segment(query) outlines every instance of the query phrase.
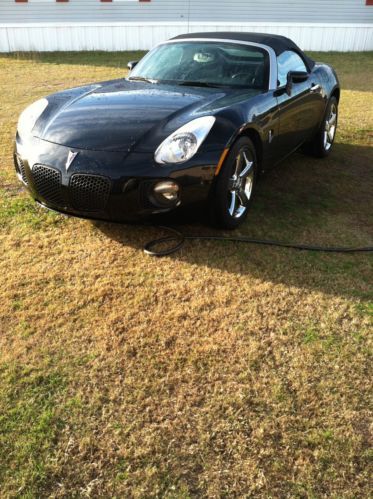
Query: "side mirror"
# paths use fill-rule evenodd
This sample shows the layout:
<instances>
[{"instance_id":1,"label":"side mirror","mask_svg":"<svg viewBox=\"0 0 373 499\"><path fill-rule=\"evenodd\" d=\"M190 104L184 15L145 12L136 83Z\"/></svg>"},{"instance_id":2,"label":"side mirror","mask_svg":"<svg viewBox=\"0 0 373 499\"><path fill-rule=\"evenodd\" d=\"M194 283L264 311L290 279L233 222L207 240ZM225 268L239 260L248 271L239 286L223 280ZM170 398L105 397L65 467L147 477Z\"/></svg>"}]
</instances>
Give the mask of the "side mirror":
<instances>
[{"instance_id":1,"label":"side mirror","mask_svg":"<svg viewBox=\"0 0 373 499\"><path fill-rule=\"evenodd\" d=\"M136 66L139 61L129 61L127 65L127 66L130 71Z\"/></svg>"},{"instance_id":2,"label":"side mirror","mask_svg":"<svg viewBox=\"0 0 373 499\"><path fill-rule=\"evenodd\" d=\"M304 71L290 71L289 73L291 76L292 81L296 83L306 81L308 78L308 73Z\"/></svg>"},{"instance_id":3,"label":"side mirror","mask_svg":"<svg viewBox=\"0 0 373 499\"><path fill-rule=\"evenodd\" d=\"M286 91L288 95L291 95L292 85L294 83L298 83L306 81L308 78L308 73L304 71L289 71L287 75Z\"/></svg>"}]
</instances>

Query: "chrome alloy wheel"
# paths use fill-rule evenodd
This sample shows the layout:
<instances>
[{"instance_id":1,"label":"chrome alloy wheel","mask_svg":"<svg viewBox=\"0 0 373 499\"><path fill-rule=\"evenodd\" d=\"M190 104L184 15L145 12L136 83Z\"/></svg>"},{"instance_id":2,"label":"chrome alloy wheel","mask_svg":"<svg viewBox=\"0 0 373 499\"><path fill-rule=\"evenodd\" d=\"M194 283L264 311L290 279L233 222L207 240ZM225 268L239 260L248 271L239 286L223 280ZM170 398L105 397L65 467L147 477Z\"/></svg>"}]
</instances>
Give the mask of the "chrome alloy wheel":
<instances>
[{"instance_id":1,"label":"chrome alloy wheel","mask_svg":"<svg viewBox=\"0 0 373 499\"><path fill-rule=\"evenodd\" d=\"M332 103L330 110L329 115L325 122L324 133L324 148L327 152L330 149L333 143L335 135L337 122L337 108L336 104Z\"/></svg>"},{"instance_id":2,"label":"chrome alloy wheel","mask_svg":"<svg viewBox=\"0 0 373 499\"><path fill-rule=\"evenodd\" d=\"M249 149L243 148L236 158L235 166L233 175L230 177L228 187L228 194L229 198L228 207L229 214L234 218L240 218L246 211L252 195L254 180L254 161L250 159L251 153Z\"/></svg>"}]
</instances>

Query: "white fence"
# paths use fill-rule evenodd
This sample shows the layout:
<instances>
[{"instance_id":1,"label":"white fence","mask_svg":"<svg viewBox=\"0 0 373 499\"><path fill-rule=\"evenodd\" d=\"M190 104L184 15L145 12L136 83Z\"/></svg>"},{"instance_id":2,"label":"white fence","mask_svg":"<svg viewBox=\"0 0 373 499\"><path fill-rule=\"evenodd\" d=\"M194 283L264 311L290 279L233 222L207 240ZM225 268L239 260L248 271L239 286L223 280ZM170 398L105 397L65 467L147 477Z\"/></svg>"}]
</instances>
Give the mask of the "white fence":
<instances>
[{"instance_id":1,"label":"white fence","mask_svg":"<svg viewBox=\"0 0 373 499\"><path fill-rule=\"evenodd\" d=\"M122 23L94 23L58 23L0 24L0 52L29 51L62 51L103 50L107 51L146 50L160 42L182 33L206 31L242 31L265 32L284 35L292 39L304 50L327 51L364 51L373 50L373 24L356 24L286 23L186 23L166 22Z\"/></svg>"}]
</instances>

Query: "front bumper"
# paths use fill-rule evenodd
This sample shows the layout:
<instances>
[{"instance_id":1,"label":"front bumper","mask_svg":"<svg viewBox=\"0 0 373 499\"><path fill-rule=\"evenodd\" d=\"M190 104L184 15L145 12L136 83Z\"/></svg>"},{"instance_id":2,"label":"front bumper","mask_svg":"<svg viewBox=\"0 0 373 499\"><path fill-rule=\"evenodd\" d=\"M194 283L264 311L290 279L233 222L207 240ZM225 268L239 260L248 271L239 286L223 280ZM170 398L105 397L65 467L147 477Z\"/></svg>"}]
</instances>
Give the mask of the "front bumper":
<instances>
[{"instance_id":1,"label":"front bumper","mask_svg":"<svg viewBox=\"0 0 373 499\"><path fill-rule=\"evenodd\" d=\"M47 207L68 214L88 218L118 221L130 221L148 217L153 214L167 212L182 206L201 202L207 199L220 154L219 150L201 155L197 155L190 161L178 167L165 167L155 164L152 153L112 152L75 149L51 143L32 137L26 143L17 135L15 145L14 158L17 175L35 200ZM155 185L162 180L173 180L179 186L179 198L172 202L162 202L153 195ZM70 152L78 153L67 169L66 164Z\"/></svg>"}]
</instances>

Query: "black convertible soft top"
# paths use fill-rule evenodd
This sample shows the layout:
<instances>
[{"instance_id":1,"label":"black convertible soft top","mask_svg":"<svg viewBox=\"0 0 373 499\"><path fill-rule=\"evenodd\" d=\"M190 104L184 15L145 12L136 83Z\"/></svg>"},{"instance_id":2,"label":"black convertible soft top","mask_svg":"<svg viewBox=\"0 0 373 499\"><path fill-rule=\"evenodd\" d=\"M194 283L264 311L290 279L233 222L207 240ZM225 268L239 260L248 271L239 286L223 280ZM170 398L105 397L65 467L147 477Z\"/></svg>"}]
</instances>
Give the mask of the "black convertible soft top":
<instances>
[{"instance_id":1,"label":"black convertible soft top","mask_svg":"<svg viewBox=\"0 0 373 499\"><path fill-rule=\"evenodd\" d=\"M280 35L276 35L265 33L241 32L204 32L202 33L191 33L175 36L172 40L180 39L201 38L227 39L240 41L257 43L269 46L275 51L276 55L278 55L287 50L292 50L299 54L305 62L310 71L316 63L304 53L293 41L286 37Z\"/></svg>"}]
</instances>

